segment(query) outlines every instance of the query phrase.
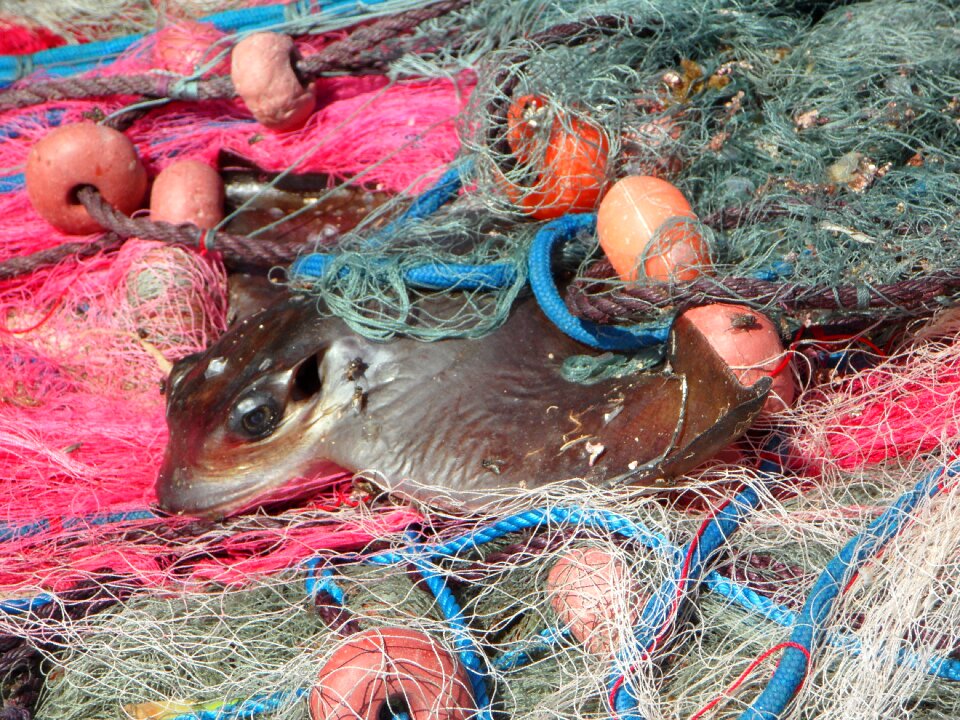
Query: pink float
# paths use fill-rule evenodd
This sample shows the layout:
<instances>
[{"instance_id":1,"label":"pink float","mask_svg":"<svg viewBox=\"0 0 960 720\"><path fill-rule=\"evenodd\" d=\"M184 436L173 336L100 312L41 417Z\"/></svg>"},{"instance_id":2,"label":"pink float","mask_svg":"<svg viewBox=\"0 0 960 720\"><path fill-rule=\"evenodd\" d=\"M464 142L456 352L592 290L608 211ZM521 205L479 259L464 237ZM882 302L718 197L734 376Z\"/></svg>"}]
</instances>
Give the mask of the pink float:
<instances>
[{"instance_id":1,"label":"pink float","mask_svg":"<svg viewBox=\"0 0 960 720\"><path fill-rule=\"evenodd\" d=\"M564 554L549 571L546 583L547 594L562 626L569 628L574 637L584 645L590 653L612 655L617 649L616 631L619 616L624 610L617 598L623 598L623 588L631 583L630 573L620 559L599 548L575 548ZM630 602L628 624L633 625L637 615L637 603Z\"/></svg>"},{"instance_id":2,"label":"pink float","mask_svg":"<svg viewBox=\"0 0 960 720\"><path fill-rule=\"evenodd\" d=\"M301 128L314 111L315 103L312 84L304 88L295 74L292 59L294 51L293 41L286 35L265 32L251 34L239 42L233 50L231 58L231 76L236 90L254 117L265 127L281 133Z\"/></svg>"},{"instance_id":3,"label":"pink float","mask_svg":"<svg viewBox=\"0 0 960 720\"><path fill-rule=\"evenodd\" d=\"M681 319L691 322L707 339L744 385L751 386L764 376L773 376L771 391L762 411L762 417L784 409L793 403L796 393L796 385L791 367L779 368L784 356L784 349L778 330L768 317L748 307L725 303L718 303L689 309L681 315Z\"/></svg>"},{"instance_id":4,"label":"pink float","mask_svg":"<svg viewBox=\"0 0 960 720\"><path fill-rule=\"evenodd\" d=\"M131 141L119 131L90 122L81 122L56 128L34 145L29 152L25 173L26 190L31 203L38 214L57 229L70 234L89 234L102 229L99 223L91 217L75 195L84 186L94 186L109 204L126 214L130 214L141 206L147 187L147 174Z\"/></svg>"},{"instance_id":5,"label":"pink float","mask_svg":"<svg viewBox=\"0 0 960 720\"><path fill-rule=\"evenodd\" d=\"M349 637L332 655L319 673L318 681L310 696L310 711L312 720L345 720L350 719L377 720L386 716L387 708L394 710L402 705L413 720L468 720L476 711L466 672L453 656L437 641L422 632L403 628L376 628Z\"/></svg>"},{"instance_id":6,"label":"pink float","mask_svg":"<svg viewBox=\"0 0 960 720\"><path fill-rule=\"evenodd\" d=\"M173 163L162 171L154 181L150 202L151 220L164 221L176 224L191 223L203 229L212 229L223 219L224 191L223 182L218 172L207 164L196 160L187 159Z\"/></svg>"}]
</instances>

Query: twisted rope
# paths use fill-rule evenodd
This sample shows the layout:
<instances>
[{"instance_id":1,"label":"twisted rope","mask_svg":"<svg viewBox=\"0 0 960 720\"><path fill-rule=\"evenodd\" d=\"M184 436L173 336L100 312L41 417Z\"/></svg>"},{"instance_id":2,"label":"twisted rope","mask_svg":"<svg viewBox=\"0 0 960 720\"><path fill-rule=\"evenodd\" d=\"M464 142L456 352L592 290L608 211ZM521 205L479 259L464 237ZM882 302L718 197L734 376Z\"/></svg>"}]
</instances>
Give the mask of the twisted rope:
<instances>
[{"instance_id":1,"label":"twisted rope","mask_svg":"<svg viewBox=\"0 0 960 720\"><path fill-rule=\"evenodd\" d=\"M110 206L93 186L85 186L78 191L77 196L90 215L106 229L124 238L135 237L198 248L203 252L215 250L221 254L227 267L271 267L290 263L298 255L298 249L287 244L221 232L209 233L190 223L177 224L130 217Z\"/></svg>"},{"instance_id":2,"label":"twisted rope","mask_svg":"<svg viewBox=\"0 0 960 720\"><path fill-rule=\"evenodd\" d=\"M939 299L960 292L960 273L956 270L944 270L894 283L871 285L804 285L744 277L723 278L703 276L686 283L659 283L648 285L625 285L612 290L603 287L597 280L610 278L614 272L608 262L602 261L593 266L583 279L578 279L567 287L566 304L575 315L599 324L608 324L618 320L646 318L668 307L681 309L723 301L731 301L759 307L776 307L789 312L808 310L863 311L872 309L931 312L943 306Z\"/></svg>"},{"instance_id":3,"label":"twisted rope","mask_svg":"<svg viewBox=\"0 0 960 720\"><path fill-rule=\"evenodd\" d=\"M10 258L0 263L0 280L7 280L34 272L42 267L56 264L69 257L80 259L94 255L100 252L115 249L123 243L123 239L112 232L94 241L66 243L39 251L28 255Z\"/></svg>"},{"instance_id":4,"label":"twisted rope","mask_svg":"<svg viewBox=\"0 0 960 720\"><path fill-rule=\"evenodd\" d=\"M131 95L146 98L162 98L204 100L232 99L237 96L231 77L225 75L183 83L183 77L172 75L141 74L98 78L70 78L54 81L38 82L0 94L0 112L52 101L119 95ZM407 49L400 44L387 42L412 30L422 23L464 7L473 0L443 0L432 4L384 18L354 31L349 37L332 43L313 56L295 62L295 70L306 82L332 70L352 72L384 69L389 62L401 56Z\"/></svg>"}]
</instances>

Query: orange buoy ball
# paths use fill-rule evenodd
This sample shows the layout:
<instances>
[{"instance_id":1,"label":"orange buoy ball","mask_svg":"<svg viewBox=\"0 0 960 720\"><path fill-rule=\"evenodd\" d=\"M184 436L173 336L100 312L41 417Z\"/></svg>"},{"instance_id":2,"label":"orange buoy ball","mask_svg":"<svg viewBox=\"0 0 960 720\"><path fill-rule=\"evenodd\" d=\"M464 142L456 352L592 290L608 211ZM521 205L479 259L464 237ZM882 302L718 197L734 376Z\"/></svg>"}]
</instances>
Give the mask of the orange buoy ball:
<instances>
[{"instance_id":1,"label":"orange buoy ball","mask_svg":"<svg viewBox=\"0 0 960 720\"><path fill-rule=\"evenodd\" d=\"M108 203L127 215L140 207L147 190L148 178L134 146L126 136L114 129L90 122L81 122L56 128L39 141L29 151L25 173L26 190L31 203L39 215L62 232L76 235L93 233L103 228L91 217L75 195L83 186L94 186Z\"/></svg>"},{"instance_id":2,"label":"orange buoy ball","mask_svg":"<svg viewBox=\"0 0 960 720\"><path fill-rule=\"evenodd\" d=\"M764 405L761 416L767 416L791 406L796 396L796 386L791 364L784 365L784 347L777 328L767 316L748 307L724 303L717 303L693 308L684 312L677 321L689 321L704 335L711 345L744 385L751 386L764 376L770 376L777 370L770 393Z\"/></svg>"},{"instance_id":3,"label":"orange buoy ball","mask_svg":"<svg viewBox=\"0 0 960 720\"><path fill-rule=\"evenodd\" d=\"M172 24L157 31L153 49L154 62L159 68L185 76L191 75L218 55L220 47L211 47L226 35L209 23L186 20ZM229 71L229 60L225 57L207 72L218 76Z\"/></svg>"},{"instance_id":4,"label":"orange buoy ball","mask_svg":"<svg viewBox=\"0 0 960 720\"><path fill-rule=\"evenodd\" d=\"M629 571L621 560L605 550L597 548L575 548L563 555L550 570L546 582L547 594L562 626L569 627L570 631L592 654L612 655L619 647L618 630L626 611L630 627L635 623L642 600L630 598L629 594L632 583Z\"/></svg>"},{"instance_id":5,"label":"orange buoy ball","mask_svg":"<svg viewBox=\"0 0 960 720\"><path fill-rule=\"evenodd\" d=\"M604 130L588 119L550 111L545 100L537 96L524 96L513 103L508 111L507 140L513 154L533 179L529 185L506 182L507 197L527 214L538 220L553 219L569 213L593 211L607 183L609 140Z\"/></svg>"},{"instance_id":6,"label":"orange buoy ball","mask_svg":"<svg viewBox=\"0 0 960 720\"><path fill-rule=\"evenodd\" d=\"M224 218L224 184L218 172L210 166L197 160L185 159L169 165L156 177L151 191L150 204L151 220L164 221L176 224L191 223L203 229L212 229Z\"/></svg>"},{"instance_id":7,"label":"orange buoy ball","mask_svg":"<svg viewBox=\"0 0 960 720\"><path fill-rule=\"evenodd\" d=\"M320 671L316 685L311 691L309 705L312 720L376 720L405 710L413 720L466 720L477 713L466 672L458 662L440 643L424 633L412 629L387 627L368 630L352 635L337 648Z\"/></svg>"},{"instance_id":8,"label":"orange buoy ball","mask_svg":"<svg viewBox=\"0 0 960 720\"><path fill-rule=\"evenodd\" d=\"M626 281L636 280L641 261L647 278L658 281L686 281L694 279L710 266L709 249L695 225L696 217L688 201L674 185L660 178L649 176L628 176L615 183L605 195L598 210L597 229L600 244L620 278Z\"/></svg>"},{"instance_id":9,"label":"orange buoy ball","mask_svg":"<svg viewBox=\"0 0 960 720\"><path fill-rule=\"evenodd\" d=\"M256 120L269 129L279 132L296 130L304 125L316 107L312 84L304 88L295 74L293 63L295 48L291 37L277 33L261 32L248 35L235 46L231 55L231 76L236 90Z\"/></svg>"}]
</instances>

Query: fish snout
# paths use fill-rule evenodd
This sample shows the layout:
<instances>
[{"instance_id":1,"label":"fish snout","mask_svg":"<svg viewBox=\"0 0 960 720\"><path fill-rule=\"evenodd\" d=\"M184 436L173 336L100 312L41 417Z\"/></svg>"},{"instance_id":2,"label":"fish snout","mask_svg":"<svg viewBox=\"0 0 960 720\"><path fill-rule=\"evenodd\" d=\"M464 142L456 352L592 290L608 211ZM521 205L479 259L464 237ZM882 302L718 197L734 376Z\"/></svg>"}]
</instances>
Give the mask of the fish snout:
<instances>
[{"instance_id":1,"label":"fish snout","mask_svg":"<svg viewBox=\"0 0 960 720\"><path fill-rule=\"evenodd\" d=\"M160 508L164 511L173 514L191 514L196 511L195 503L192 502L193 488L189 471L183 467L173 467L169 462L165 462L159 473L156 485L156 492Z\"/></svg>"},{"instance_id":2,"label":"fish snout","mask_svg":"<svg viewBox=\"0 0 960 720\"><path fill-rule=\"evenodd\" d=\"M167 459L161 468L156 485L156 492L160 508L169 514L215 517L221 517L233 487L224 488L222 483L214 482L195 475L189 467L175 466Z\"/></svg>"}]
</instances>

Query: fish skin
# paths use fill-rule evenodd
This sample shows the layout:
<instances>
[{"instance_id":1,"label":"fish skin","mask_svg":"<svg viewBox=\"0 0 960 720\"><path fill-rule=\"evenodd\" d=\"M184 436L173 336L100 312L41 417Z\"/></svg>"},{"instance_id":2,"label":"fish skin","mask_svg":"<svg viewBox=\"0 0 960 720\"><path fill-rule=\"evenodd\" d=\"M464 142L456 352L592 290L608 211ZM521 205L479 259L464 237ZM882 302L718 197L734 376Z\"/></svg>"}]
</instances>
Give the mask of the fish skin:
<instances>
[{"instance_id":1,"label":"fish skin","mask_svg":"<svg viewBox=\"0 0 960 720\"><path fill-rule=\"evenodd\" d=\"M378 343L354 333L341 320L320 315L313 298L294 295L242 320L203 354L182 359L173 369L168 384L167 420L171 434L156 488L162 508L179 514L223 516L267 497L279 487L336 467L362 474L390 493L430 505L460 510L481 508L516 493L575 477L599 484L624 482L667 489L677 485L671 480L702 463L745 431L761 409L770 384L767 378L746 389L692 325L678 319L669 341L667 369L586 386L566 381L559 372L567 356L590 352L548 323L533 300L520 301L503 327L481 339L449 339L429 344L406 337ZM261 439L250 439L238 422L238 403L254 395L242 409L265 398L279 409L277 429Z\"/></svg>"}]
</instances>

